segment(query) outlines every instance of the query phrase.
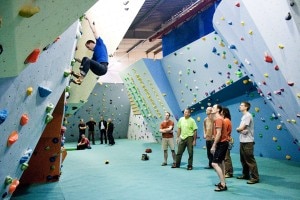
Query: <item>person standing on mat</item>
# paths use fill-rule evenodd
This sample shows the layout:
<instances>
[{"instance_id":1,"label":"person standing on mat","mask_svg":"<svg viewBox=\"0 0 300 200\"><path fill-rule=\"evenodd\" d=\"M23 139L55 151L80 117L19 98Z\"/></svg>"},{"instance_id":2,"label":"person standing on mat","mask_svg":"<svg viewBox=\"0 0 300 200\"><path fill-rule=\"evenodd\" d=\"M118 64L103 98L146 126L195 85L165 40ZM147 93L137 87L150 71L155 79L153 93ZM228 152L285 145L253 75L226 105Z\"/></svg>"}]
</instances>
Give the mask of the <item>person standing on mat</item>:
<instances>
[{"instance_id":1,"label":"person standing on mat","mask_svg":"<svg viewBox=\"0 0 300 200\"><path fill-rule=\"evenodd\" d=\"M192 170L193 168L193 151L195 144L196 146L197 133L197 129L198 129L197 125L195 121L191 116L190 118L191 112L192 111L188 108L184 110L184 116L180 118L177 125L178 129L176 143L177 141L178 147L178 148L176 156L176 163L172 164L172 168L179 168L180 166L183 153L187 147L188 155L189 153L187 170Z\"/></svg>"},{"instance_id":2,"label":"person standing on mat","mask_svg":"<svg viewBox=\"0 0 300 200\"><path fill-rule=\"evenodd\" d=\"M95 128L94 128L96 124L96 123L93 118L92 116L90 119L91 120L86 123L86 124L88 127L88 138L91 142L92 139L92 144L95 145L95 136L94 138L95 134Z\"/></svg>"},{"instance_id":3,"label":"person standing on mat","mask_svg":"<svg viewBox=\"0 0 300 200\"><path fill-rule=\"evenodd\" d=\"M225 129L225 126L224 119L221 115L222 110L222 106L218 104L215 104L212 108L212 114L211 112L214 122L214 142L211 148L211 152L214 156L213 157L212 165L216 172L218 176L220 182L216 185L215 191L217 192L226 191L227 189L225 178L225 165L224 161L225 157L228 147L228 134Z\"/></svg>"},{"instance_id":4,"label":"person standing on mat","mask_svg":"<svg viewBox=\"0 0 300 200\"><path fill-rule=\"evenodd\" d=\"M213 155L210 151L211 148L214 141L213 136L213 122L211 114L212 110L212 107L207 107L206 109L206 113L207 117L204 119L203 126L204 138L206 141L206 146L208 162L208 166L205 167L205 169L213 169L212 165Z\"/></svg>"},{"instance_id":5,"label":"person standing on mat","mask_svg":"<svg viewBox=\"0 0 300 200\"><path fill-rule=\"evenodd\" d=\"M87 57L83 57L82 60L78 58L75 58L75 62L76 61L81 63L80 69L80 73L74 73L72 70L71 74L76 78L75 80L71 79L72 82L76 84L80 85L90 69L95 75L101 76L106 74L108 69L108 54L106 46L101 38L97 33L95 28L95 24L93 21L92 24L90 20L86 15L85 18L88 22L91 29L94 35L96 42L92 40L88 40L85 44L86 48L94 52L92 57L91 59Z\"/></svg>"},{"instance_id":6,"label":"person standing on mat","mask_svg":"<svg viewBox=\"0 0 300 200\"><path fill-rule=\"evenodd\" d=\"M168 146L170 147L172 155L173 161L174 164L176 162L176 158L175 149L174 138L173 133L174 123L171 119L170 121L170 114L171 113L167 112L165 114L165 120L160 124L160 128L159 130L162 134L162 148L164 152L164 161L162 164L162 166L166 166L167 165L168 151Z\"/></svg>"},{"instance_id":7,"label":"person standing on mat","mask_svg":"<svg viewBox=\"0 0 300 200\"><path fill-rule=\"evenodd\" d=\"M113 135L114 128L114 124L112 123L112 119L110 118L108 118L107 125L107 135L109 143L109 145L114 145L115 143Z\"/></svg>"},{"instance_id":8,"label":"person standing on mat","mask_svg":"<svg viewBox=\"0 0 300 200\"><path fill-rule=\"evenodd\" d=\"M255 184L259 182L259 176L257 164L254 155L254 144L255 146L254 137L254 124L252 115L249 111L251 104L248 102L242 102L240 105L239 109L242 113L243 114L239 127L235 129L239 133L240 147L240 159L242 166L242 175L237 177L237 179L243 179L250 180L246 183L248 184Z\"/></svg>"},{"instance_id":9,"label":"person standing on mat","mask_svg":"<svg viewBox=\"0 0 300 200\"><path fill-rule=\"evenodd\" d=\"M82 119L80 119L80 121L78 125L79 132L78 143L79 143L82 138L82 134L86 135L85 134L86 128L87 128L85 122L84 124L84 120Z\"/></svg>"},{"instance_id":10,"label":"person standing on mat","mask_svg":"<svg viewBox=\"0 0 300 200\"><path fill-rule=\"evenodd\" d=\"M100 137L100 144L103 144L103 137L104 139L105 144L107 144L107 132L106 134L107 126L107 121L104 120L103 116L101 116L100 119L99 123Z\"/></svg>"}]
</instances>

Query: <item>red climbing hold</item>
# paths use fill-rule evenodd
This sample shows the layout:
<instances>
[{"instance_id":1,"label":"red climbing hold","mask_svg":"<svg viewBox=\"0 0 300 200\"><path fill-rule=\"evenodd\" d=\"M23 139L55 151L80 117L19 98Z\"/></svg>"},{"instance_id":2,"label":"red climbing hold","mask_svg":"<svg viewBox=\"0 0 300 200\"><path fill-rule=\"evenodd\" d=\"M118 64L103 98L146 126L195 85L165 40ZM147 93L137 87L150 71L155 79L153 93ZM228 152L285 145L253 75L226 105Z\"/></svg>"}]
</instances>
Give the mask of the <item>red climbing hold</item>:
<instances>
[{"instance_id":1,"label":"red climbing hold","mask_svg":"<svg viewBox=\"0 0 300 200\"><path fill-rule=\"evenodd\" d=\"M269 63L272 63L273 61L272 57L268 55L265 55L265 56L264 60Z\"/></svg>"},{"instance_id":2,"label":"red climbing hold","mask_svg":"<svg viewBox=\"0 0 300 200\"><path fill-rule=\"evenodd\" d=\"M279 70L279 66L277 65L273 68L277 71Z\"/></svg>"},{"instance_id":3,"label":"red climbing hold","mask_svg":"<svg viewBox=\"0 0 300 200\"><path fill-rule=\"evenodd\" d=\"M18 135L17 131L13 131L10 135L7 142L7 145L10 146L15 143L18 139Z\"/></svg>"},{"instance_id":4,"label":"red climbing hold","mask_svg":"<svg viewBox=\"0 0 300 200\"><path fill-rule=\"evenodd\" d=\"M9 188L9 193L12 194L16 189L19 184L19 180L15 179L14 179L11 184Z\"/></svg>"},{"instance_id":5,"label":"red climbing hold","mask_svg":"<svg viewBox=\"0 0 300 200\"><path fill-rule=\"evenodd\" d=\"M39 56L40 52L40 50L38 49L34 49L30 55L28 56L24 62L24 64L33 63L35 63L37 60Z\"/></svg>"},{"instance_id":6,"label":"red climbing hold","mask_svg":"<svg viewBox=\"0 0 300 200\"><path fill-rule=\"evenodd\" d=\"M240 7L240 3L238 1L235 5L236 7Z\"/></svg>"},{"instance_id":7,"label":"red climbing hold","mask_svg":"<svg viewBox=\"0 0 300 200\"><path fill-rule=\"evenodd\" d=\"M23 126L28 123L29 119L28 115L27 114L23 114L21 117L20 121L20 125Z\"/></svg>"}]
</instances>

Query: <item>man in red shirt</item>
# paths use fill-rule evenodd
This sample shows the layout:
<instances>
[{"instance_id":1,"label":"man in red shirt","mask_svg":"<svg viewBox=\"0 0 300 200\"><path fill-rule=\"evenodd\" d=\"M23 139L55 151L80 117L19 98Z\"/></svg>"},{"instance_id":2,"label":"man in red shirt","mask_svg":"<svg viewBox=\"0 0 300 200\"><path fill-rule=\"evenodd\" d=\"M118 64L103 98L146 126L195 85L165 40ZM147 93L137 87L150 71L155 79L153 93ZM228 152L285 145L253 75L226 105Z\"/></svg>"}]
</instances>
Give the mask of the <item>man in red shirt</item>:
<instances>
[{"instance_id":1,"label":"man in red shirt","mask_svg":"<svg viewBox=\"0 0 300 200\"><path fill-rule=\"evenodd\" d=\"M162 164L162 166L166 166L167 165L168 151L168 146L170 147L172 155L173 161L174 164L176 161L175 149L173 132L174 124L174 122L168 118L170 118L170 114L171 113L167 112L165 114L165 119L160 125L160 130L159 130L162 134L162 148L164 151L164 161Z\"/></svg>"},{"instance_id":2,"label":"man in red shirt","mask_svg":"<svg viewBox=\"0 0 300 200\"><path fill-rule=\"evenodd\" d=\"M90 142L83 133L81 136L81 140L77 145L77 150L82 150L87 149L85 148L91 149L90 144Z\"/></svg>"}]
</instances>

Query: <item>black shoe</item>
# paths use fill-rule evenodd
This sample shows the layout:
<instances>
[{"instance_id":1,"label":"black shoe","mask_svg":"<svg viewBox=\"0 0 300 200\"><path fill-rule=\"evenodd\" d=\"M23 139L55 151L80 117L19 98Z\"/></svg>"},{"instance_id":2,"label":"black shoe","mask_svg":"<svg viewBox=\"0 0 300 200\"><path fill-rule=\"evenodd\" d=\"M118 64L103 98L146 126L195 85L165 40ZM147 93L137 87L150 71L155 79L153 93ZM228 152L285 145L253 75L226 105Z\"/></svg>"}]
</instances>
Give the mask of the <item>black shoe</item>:
<instances>
[{"instance_id":1,"label":"black shoe","mask_svg":"<svg viewBox=\"0 0 300 200\"><path fill-rule=\"evenodd\" d=\"M187 168L187 170L192 170L193 168L194 167L189 165Z\"/></svg>"},{"instance_id":2,"label":"black shoe","mask_svg":"<svg viewBox=\"0 0 300 200\"><path fill-rule=\"evenodd\" d=\"M247 184L254 184L259 183L259 179L257 179L251 178L248 182L247 180Z\"/></svg>"},{"instance_id":3,"label":"black shoe","mask_svg":"<svg viewBox=\"0 0 300 200\"><path fill-rule=\"evenodd\" d=\"M172 168L179 168L178 164L177 166L176 163L173 163L171 167Z\"/></svg>"},{"instance_id":4,"label":"black shoe","mask_svg":"<svg viewBox=\"0 0 300 200\"><path fill-rule=\"evenodd\" d=\"M241 179L248 180L250 179L250 177L242 175L243 176L238 176L237 179Z\"/></svg>"}]
</instances>

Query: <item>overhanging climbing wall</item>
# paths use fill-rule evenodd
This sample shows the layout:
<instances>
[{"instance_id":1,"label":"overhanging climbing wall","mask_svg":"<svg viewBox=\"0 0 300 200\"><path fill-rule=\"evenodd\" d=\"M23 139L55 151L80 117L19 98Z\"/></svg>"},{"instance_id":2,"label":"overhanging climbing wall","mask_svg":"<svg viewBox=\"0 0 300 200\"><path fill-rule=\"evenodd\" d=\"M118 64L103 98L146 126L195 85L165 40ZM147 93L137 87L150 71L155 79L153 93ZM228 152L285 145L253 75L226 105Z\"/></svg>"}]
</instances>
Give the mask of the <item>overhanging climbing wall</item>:
<instances>
[{"instance_id":1,"label":"overhanging climbing wall","mask_svg":"<svg viewBox=\"0 0 300 200\"><path fill-rule=\"evenodd\" d=\"M28 184L45 182L58 181L60 174L61 170L62 158L63 149L61 145L62 137L61 132L61 128L64 115L65 97L65 93L63 93L54 110L52 114L53 116L53 120L47 124L44 131L41 136L37 145L32 153L29 163L28 163L30 167L24 172L20 181L21 184Z\"/></svg>"},{"instance_id":2,"label":"overhanging climbing wall","mask_svg":"<svg viewBox=\"0 0 300 200\"><path fill-rule=\"evenodd\" d=\"M239 1L230 0L226 1L222 1L215 13L213 20L215 28L228 44L237 47L231 51L240 61L244 63L248 76L255 82L258 88L258 92L275 111L275 115L280 118L294 138L295 143L299 144L300 134L300 83L299 76L300 72L299 61L300 44L299 33L300 28L299 23L300 18L299 13L300 1L274 1L270 0L264 1Z\"/></svg>"}]
</instances>

